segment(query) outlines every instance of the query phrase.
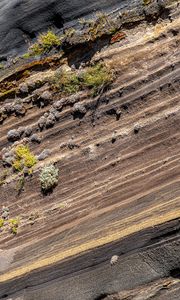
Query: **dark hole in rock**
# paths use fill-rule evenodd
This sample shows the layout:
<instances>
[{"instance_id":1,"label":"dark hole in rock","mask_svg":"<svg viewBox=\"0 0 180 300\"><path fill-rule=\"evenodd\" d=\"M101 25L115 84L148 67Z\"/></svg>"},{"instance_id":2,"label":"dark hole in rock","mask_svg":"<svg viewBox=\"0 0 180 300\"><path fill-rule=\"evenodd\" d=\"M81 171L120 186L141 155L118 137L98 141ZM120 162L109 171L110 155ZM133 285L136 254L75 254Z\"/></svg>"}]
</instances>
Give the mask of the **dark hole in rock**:
<instances>
[{"instance_id":1,"label":"dark hole in rock","mask_svg":"<svg viewBox=\"0 0 180 300\"><path fill-rule=\"evenodd\" d=\"M171 277L180 279L180 268L177 268L170 270L170 275Z\"/></svg>"},{"instance_id":2,"label":"dark hole in rock","mask_svg":"<svg viewBox=\"0 0 180 300\"><path fill-rule=\"evenodd\" d=\"M36 38L36 34L34 32L30 32L23 29L21 29L23 33L31 39L35 39Z\"/></svg>"},{"instance_id":3,"label":"dark hole in rock","mask_svg":"<svg viewBox=\"0 0 180 300\"><path fill-rule=\"evenodd\" d=\"M111 141L113 145L116 141L116 137L112 137Z\"/></svg>"},{"instance_id":4,"label":"dark hole in rock","mask_svg":"<svg viewBox=\"0 0 180 300\"><path fill-rule=\"evenodd\" d=\"M73 117L74 121L76 119L82 119L85 115L86 114L79 111L75 111L74 113L73 111Z\"/></svg>"},{"instance_id":5,"label":"dark hole in rock","mask_svg":"<svg viewBox=\"0 0 180 300\"><path fill-rule=\"evenodd\" d=\"M61 15L57 13L53 16L53 22L55 27L59 29L63 27L64 23L64 21Z\"/></svg>"},{"instance_id":6,"label":"dark hole in rock","mask_svg":"<svg viewBox=\"0 0 180 300\"><path fill-rule=\"evenodd\" d=\"M109 44L110 40L110 36L105 34L100 38L99 38L95 41L91 41L80 43L76 45L73 45L73 46L69 44L68 43L63 45L63 49L65 52L67 56L69 66L75 65L74 66L77 68L79 68L82 62L83 63L88 63L94 55L95 53L99 51L103 48Z\"/></svg>"},{"instance_id":7,"label":"dark hole in rock","mask_svg":"<svg viewBox=\"0 0 180 300\"><path fill-rule=\"evenodd\" d=\"M105 299L108 295L109 294L104 293L102 294L101 294L94 299L95 300L101 300Z\"/></svg>"},{"instance_id":8,"label":"dark hole in rock","mask_svg":"<svg viewBox=\"0 0 180 300\"><path fill-rule=\"evenodd\" d=\"M128 104L123 104L122 107L122 109L127 110L128 110Z\"/></svg>"},{"instance_id":9,"label":"dark hole in rock","mask_svg":"<svg viewBox=\"0 0 180 300\"><path fill-rule=\"evenodd\" d=\"M5 56L0 56L0 62L7 62L7 57Z\"/></svg>"},{"instance_id":10,"label":"dark hole in rock","mask_svg":"<svg viewBox=\"0 0 180 300\"><path fill-rule=\"evenodd\" d=\"M105 112L109 115L116 115L116 110L117 109L113 108L108 110Z\"/></svg>"},{"instance_id":11,"label":"dark hole in rock","mask_svg":"<svg viewBox=\"0 0 180 300\"><path fill-rule=\"evenodd\" d=\"M171 31L173 35L173 36L177 36L178 34L178 30L172 29Z\"/></svg>"}]
</instances>

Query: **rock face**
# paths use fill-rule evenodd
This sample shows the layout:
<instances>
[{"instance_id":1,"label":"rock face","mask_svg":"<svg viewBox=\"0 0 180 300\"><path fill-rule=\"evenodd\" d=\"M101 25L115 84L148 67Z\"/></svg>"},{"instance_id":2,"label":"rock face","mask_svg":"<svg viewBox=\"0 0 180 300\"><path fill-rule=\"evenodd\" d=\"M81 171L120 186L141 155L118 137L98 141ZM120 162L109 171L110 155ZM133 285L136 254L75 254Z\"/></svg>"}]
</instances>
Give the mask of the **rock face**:
<instances>
[{"instance_id":1,"label":"rock face","mask_svg":"<svg viewBox=\"0 0 180 300\"><path fill-rule=\"evenodd\" d=\"M18 48L22 50L25 45L29 42L36 37L39 32L46 31L48 28L53 27L56 29L62 28L65 23L79 17L86 15L95 11L101 9L107 8L120 2L116 0L103 0L99 1L93 0L85 1L87 0L37 0L2 0L0 4L0 55L5 55L9 53L15 54L17 52Z\"/></svg>"},{"instance_id":2,"label":"rock face","mask_svg":"<svg viewBox=\"0 0 180 300\"><path fill-rule=\"evenodd\" d=\"M101 36L92 41L76 45L66 52L42 58L23 59L4 69L0 75L0 299L25 300L111 300L138 299L174 300L179 299L180 283L180 151L180 110L179 101L180 79L180 34L179 9L175 2L168 6L171 15L164 14L162 18L127 24L116 32L125 38L111 44L112 38ZM77 89L77 82L81 85L88 68L92 71L93 67L103 63L113 74L113 80L104 88L101 75L100 85L96 94L84 86L80 91L69 85L71 95L62 93L62 86L53 88L52 83L57 83L57 72L67 69L81 75L80 84L78 76L73 77ZM42 168L52 164L58 169L58 180L51 190L43 192L40 177ZM35 159L32 169L28 169L28 164L21 169L21 164L25 162L24 157L18 165L16 152L19 144L25 148L30 163ZM71 18L71 12L65 10L67 2L54 2L61 3L67 18ZM91 81L98 78L102 71L98 66L99 73L90 77ZM80 62L79 70L72 62L78 58ZM97 2L87 2L91 10ZM83 55L84 51L89 59L84 64ZM21 2L20 6L30 2ZM43 17L34 15L39 20Z\"/></svg>"}]
</instances>

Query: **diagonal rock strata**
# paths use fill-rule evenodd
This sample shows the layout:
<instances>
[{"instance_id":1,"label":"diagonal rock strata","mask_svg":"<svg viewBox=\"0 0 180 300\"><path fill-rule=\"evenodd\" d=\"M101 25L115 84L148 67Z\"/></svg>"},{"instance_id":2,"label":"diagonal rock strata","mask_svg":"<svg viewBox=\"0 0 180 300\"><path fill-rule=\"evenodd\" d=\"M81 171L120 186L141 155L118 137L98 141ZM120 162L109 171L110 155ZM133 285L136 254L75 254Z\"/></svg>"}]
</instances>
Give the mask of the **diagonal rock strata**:
<instances>
[{"instance_id":1,"label":"diagonal rock strata","mask_svg":"<svg viewBox=\"0 0 180 300\"><path fill-rule=\"evenodd\" d=\"M1 210L8 208L7 218L20 218L16 236L12 236L7 219L0 233L0 299L63 299L67 300L114 299L135 299L139 295L143 300L152 297L156 299L177 299L179 291L179 220L180 216L179 153L180 144L179 127L180 116L179 107L179 9L174 3L169 10L174 19L160 18L151 24L148 20L123 28L127 37L113 44L109 42L92 55L89 48L91 62L81 61L82 45L74 46L65 53L42 58L32 58L31 62L22 61L10 65L9 69L2 70L0 83L1 89L1 103L0 146L1 152L0 171L2 175L0 185ZM73 63L77 58L81 70L85 70L90 64L102 61L115 72L113 83L94 97L86 88L70 96L65 96L50 90L49 81L58 68L74 69ZM13 130L20 131L18 143L28 143L32 153L38 158L44 151L48 154L34 166L32 175L25 177L24 185L18 191L19 174L12 171L10 166L5 165L4 157L9 158L15 142L8 140L8 132ZM40 168L53 162L59 169L59 181L53 192L46 195L42 194L39 179ZM39 119L51 117L56 112L52 126L39 126ZM113 255L118 255L117 263L111 266L110 262ZM74 118L74 113L78 108L84 114ZM92 42L94 47L101 38ZM23 134L25 128L28 135ZM32 138L35 134L37 139Z\"/></svg>"}]
</instances>

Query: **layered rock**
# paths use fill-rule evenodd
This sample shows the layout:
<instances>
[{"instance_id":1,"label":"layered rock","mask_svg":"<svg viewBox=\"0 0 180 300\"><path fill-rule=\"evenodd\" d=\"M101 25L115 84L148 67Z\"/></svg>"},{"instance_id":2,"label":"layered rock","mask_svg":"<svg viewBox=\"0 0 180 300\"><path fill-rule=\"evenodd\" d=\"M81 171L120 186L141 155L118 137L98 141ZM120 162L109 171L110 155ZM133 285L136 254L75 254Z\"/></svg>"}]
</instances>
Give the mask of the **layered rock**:
<instances>
[{"instance_id":1,"label":"layered rock","mask_svg":"<svg viewBox=\"0 0 180 300\"><path fill-rule=\"evenodd\" d=\"M0 84L3 91L0 95L2 113L0 126L1 134L0 140L1 154L0 174L11 167L12 147L15 143L28 143L35 156L40 158L31 175L26 177L25 183L21 191L17 190L18 173L5 174L0 185L0 197L3 215L6 211L5 218L20 218L17 235L13 236L8 226L3 227L0 236L0 299L47 300L63 300L138 299L177 299L179 294L180 210L179 161L180 134L179 130L180 120L179 94L180 84L179 55L180 29L178 7L172 4L170 18L157 19L152 23L145 22L131 23L120 30L125 33L123 39L111 44L109 39L101 44L101 40L79 45L71 49L66 58L58 55L18 66L12 66L3 73ZM67 97L49 91L49 80L59 68L73 69L78 56L80 69L86 68L88 64L102 61L114 71L115 77L109 88L101 91L95 98L86 89ZM52 193L43 194L40 187L39 173L42 167L53 162L59 169L59 181ZM8 134L18 132L18 140L8 140ZM90 60L84 67L83 54L89 54ZM92 54L92 44L95 48L100 43L99 51ZM17 105L21 105L21 110L17 110Z\"/></svg>"}]
</instances>

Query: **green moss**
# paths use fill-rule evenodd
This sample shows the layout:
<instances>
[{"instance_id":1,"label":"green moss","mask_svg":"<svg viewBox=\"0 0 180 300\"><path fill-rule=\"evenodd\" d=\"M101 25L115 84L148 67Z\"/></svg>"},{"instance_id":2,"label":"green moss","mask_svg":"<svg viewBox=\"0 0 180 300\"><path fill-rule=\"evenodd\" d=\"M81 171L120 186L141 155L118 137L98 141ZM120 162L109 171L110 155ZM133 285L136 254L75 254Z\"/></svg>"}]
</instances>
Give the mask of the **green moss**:
<instances>
[{"instance_id":1,"label":"green moss","mask_svg":"<svg viewBox=\"0 0 180 300\"><path fill-rule=\"evenodd\" d=\"M151 2L151 0L143 0L143 4L146 5L150 4Z\"/></svg>"},{"instance_id":2,"label":"green moss","mask_svg":"<svg viewBox=\"0 0 180 300\"><path fill-rule=\"evenodd\" d=\"M71 71L64 71L56 75L51 82L51 87L55 90L62 93L62 94L66 94L70 95L76 93L81 90L87 89L91 90L93 96L97 95L99 91L100 92L108 85L112 82L113 78L113 72L107 67L102 63L98 63L98 64L88 68L81 72Z\"/></svg>"},{"instance_id":3,"label":"green moss","mask_svg":"<svg viewBox=\"0 0 180 300\"><path fill-rule=\"evenodd\" d=\"M83 84L90 89L92 89L93 95L97 95L98 93L99 92L103 90L106 86L112 82L113 76L112 71L110 71L104 64L100 63L98 64L96 64L96 65L89 68L85 71L82 78L83 80Z\"/></svg>"},{"instance_id":4,"label":"green moss","mask_svg":"<svg viewBox=\"0 0 180 300\"><path fill-rule=\"evenodd\" d=\"M16 157L12 165L15 170L15 171L19 172L23 170L24 167L31 168L37 163L37 159L36 158L30 151L29 147L24 145L18 145L15 149L15 155Z\"/></svg>"},{"instance_id":5,"label":"green moss","mask_svg":"<svg viewBox=\"0 0 180 300\"><path fill-rule=\"evenodd\" d=\"M53 31L50 30L46 33L40 34L38 38L36 43L34 43L29 49L29 53L28 51L29 56L35 56L40 55L44 53L48 52L54 47L58 47L61 45L61 41L60 37L56 35ZM27 53L26 56L25 58L27 58Z\"/></svg>"},{"instance_id":6,"label":"green moss","mask_svg":"<svg viewBox=\"0 0 180 300\"><path fill-rule=\"evenodd\" d=\"M80 90L80 86L81 84L79 79L75 72L63 72L61 73L56 75L54 79L53 80L53 85L52 83L53 88L63 93L68 95L73 94L79 91Z\"/></svg>"},{"instance_id":7,"label":"green moss","mask_svg":"<svg viewBox=\"0 0 180 300\"><path fill-rule=\"evenodd\" d=\"M22 58L27 59L29 59L31 57L30 53L26 52L28 53L24 53L22 56Z\"/></svg>"},{"instance_id":8,"label":"green moss","mask_svg":"<svg viewBox=\"0 0 180 300\"><path fill-rule=\"evenodd\" d=\"M0 227L1 229L4 225L4 219L1 218L0 221Z\"/></svg>"},{"instance_id":9,"label":"green moss","mask_svg":"<svg viewBox=\"0 0 180 300\"><path fill-rule=\"evenodd\" d=\"M11 233L15 234L16 236L18 228L20 222L19 218L13 218L15 219L10 219L9 221L9 225Z\"/></svg>"}]
</instances>

